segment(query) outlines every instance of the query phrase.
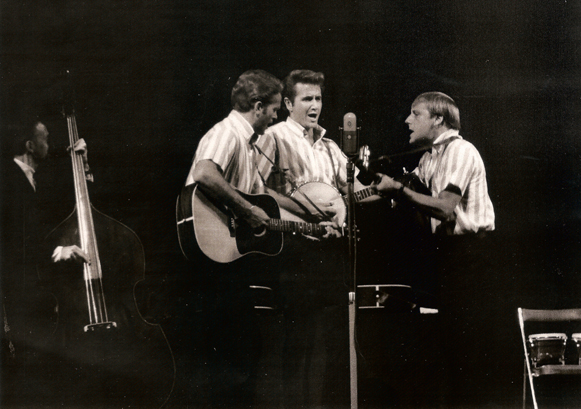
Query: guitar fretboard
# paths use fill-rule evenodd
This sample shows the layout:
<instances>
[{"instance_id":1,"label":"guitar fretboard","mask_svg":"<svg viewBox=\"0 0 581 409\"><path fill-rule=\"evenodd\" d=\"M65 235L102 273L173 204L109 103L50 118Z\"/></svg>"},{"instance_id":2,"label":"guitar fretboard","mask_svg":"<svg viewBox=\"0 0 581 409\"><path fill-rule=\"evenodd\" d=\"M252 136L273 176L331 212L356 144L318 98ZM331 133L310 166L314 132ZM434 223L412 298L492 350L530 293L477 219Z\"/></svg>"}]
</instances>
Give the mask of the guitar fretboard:
<instances>
[{"instance_id":1,"label":"guitar fretboard","mask_svg":"<svg viewBox=\"0 0 581 409\"><path fill-rule=\"evenodd\" d=\"M270 219L269 230L288 232L299 233L303 233L309 235L323 235L327 232L325 226L320 225L312 223L305 223L279 219Z\"/></svg>"},{"instance_id":2,"label":"guitar fretboard","mask_svg":"<svg viewBox=\"0 0 581 409\"><path fill-rule=\"evenodd\" d=\"M358 202L362 200L377 194L375 189L368 187L369 188L362 189L356 192L354 192L354 196L357 203Z\"/></svg>"}]
</instances>

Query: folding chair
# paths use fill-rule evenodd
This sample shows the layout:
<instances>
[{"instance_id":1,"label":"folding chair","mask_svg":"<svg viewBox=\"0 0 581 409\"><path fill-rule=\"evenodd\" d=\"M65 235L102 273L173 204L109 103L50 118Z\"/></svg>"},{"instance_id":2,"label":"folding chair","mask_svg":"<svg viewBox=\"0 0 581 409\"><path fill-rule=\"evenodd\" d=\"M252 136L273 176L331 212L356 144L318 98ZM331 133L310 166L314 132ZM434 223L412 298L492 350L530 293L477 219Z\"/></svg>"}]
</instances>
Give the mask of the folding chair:
<instances>
[{"instance_id":1,"label":"folding chair","mask_svg":"<svg viewBox=\"0 0 581 409\"><path fill-rule=\"evenodd\" d=\"M581 323L581 308L574 309L543 310L518 308L518 315L525 357L523 381L523 409L526 409L527 383L527 376L529 381L534 409L538 409L535 391L534 379L542 376L559 375L581 375L581 367L578 353L574 362L566 362L565 353L568 339L576 341L578 351L579 349L581 334L569 332L532 334L530 330L530 325L525 329L525 323L533 322L546 323L560 323L560 330L575 328L570 324Z\"/></svg>"}]
</instances>

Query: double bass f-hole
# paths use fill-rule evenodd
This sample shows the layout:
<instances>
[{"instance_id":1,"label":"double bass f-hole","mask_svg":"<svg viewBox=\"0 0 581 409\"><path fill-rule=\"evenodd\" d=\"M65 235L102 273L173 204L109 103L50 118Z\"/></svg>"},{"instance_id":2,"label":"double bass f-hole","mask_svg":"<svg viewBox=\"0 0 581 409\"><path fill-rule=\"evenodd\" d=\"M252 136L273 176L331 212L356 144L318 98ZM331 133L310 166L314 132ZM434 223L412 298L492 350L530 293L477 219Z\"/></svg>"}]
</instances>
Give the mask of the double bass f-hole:
<instances>
[{"instance_id":1,"label":"double bass f-hole","mask_svg":"<svg viewBox=\"0 0 581 409\"><path fill-rule=\"evenodd\" d=\"M84 278L87 302L88 319L89 323L84 326L84 331L93 331L97 329L110 329L118 326L115 321L109 321L105 296L102 279L102 271L88 191L87 181L85 175L85 164L81 153L75 152L74 147L79 140L74 109L70 114L66 114L68 129L77 207L77 215L81 248L86 252L89 257L90 263L84 263Z\"/></svg>"}]
</instances>

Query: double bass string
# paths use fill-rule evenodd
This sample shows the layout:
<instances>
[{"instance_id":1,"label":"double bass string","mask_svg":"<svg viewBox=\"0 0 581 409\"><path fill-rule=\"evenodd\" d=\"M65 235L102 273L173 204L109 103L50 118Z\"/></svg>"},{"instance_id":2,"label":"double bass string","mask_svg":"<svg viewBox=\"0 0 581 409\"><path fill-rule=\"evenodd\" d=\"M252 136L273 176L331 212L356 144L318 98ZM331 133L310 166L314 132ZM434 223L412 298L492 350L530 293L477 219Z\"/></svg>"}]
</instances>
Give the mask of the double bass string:
<instances>
[{"instance_id":1,"label":"double bass string","mask_svg":"<svg viewBox=\"0 0 581 409\"><path fill-rule=\"evenodd\" d=\"M87 298L87 304L90 324L100 323L109 321L108 319L103 290L101 268L96 240L92 215L88 194L88 189L85 177L83 160L82 155L75 152L74 147L79 140L75 116L73 115L68 115L67 120L71 150L71 154L77 206L79 229L79 233L82 249L88 254L90 263L84 263L84 276Z\"/></svg>"},{"instance_id":2,"label":"double bass string","mask_svg":"<svg viewBox=\"0 0 581 409\"><path fill-rule=\"evenodd\" d=\"M59 321L54 333L55 347L59 348L54 364L55 386L54 402L65 402L70 406L81 407L88 402L96 408L113 408L132 407L160 409L167 403L175 384L176 366L171 348L160 325L147 322L139 310L134 289L137 282L144 279L145 257L143 246L137 235L125 225L99 212L89 200L89 190L85 157L79 150L81 140L74 111L72 90L70 86L63 90L68 103L63 104L63 126L67 127L69 144L64 152L70 157L76 203L73 211L46 238L48 245L77 244L87 255L87 263L55 264L46 267L55 277L54 294L59 303Z\"/></svg>"}]
</instances>

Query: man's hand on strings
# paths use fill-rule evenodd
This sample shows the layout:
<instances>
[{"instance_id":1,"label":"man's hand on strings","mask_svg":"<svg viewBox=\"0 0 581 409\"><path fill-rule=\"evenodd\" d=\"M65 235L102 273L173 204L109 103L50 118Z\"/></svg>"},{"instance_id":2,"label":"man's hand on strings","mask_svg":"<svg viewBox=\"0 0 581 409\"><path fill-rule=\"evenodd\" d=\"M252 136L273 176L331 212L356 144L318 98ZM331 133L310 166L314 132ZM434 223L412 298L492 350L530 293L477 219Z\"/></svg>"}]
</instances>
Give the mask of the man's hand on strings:
<instances>
[{"instance_id":1,"label":"man's hand on strings","mask_svg":"<svg viewBox=\"0 0 581 409\"><path fill-rule=\"evenodd\" d=\"M340 196L326 203L319 203L317 204L320 210L324 213L325 217L319 213L317 214L319 217L319 224L325 227L326 233L322 238L343 237L343 227L345 216L345 204L342 198Z\"/></svg>"},{"instance_id":2,"label":"man's hand on strings","mask_svg":"<svg viewBox=\"0 0 581 409\"><path fill-rule=\"evenodd\" d=\"M329 201L328 205L324 204L320 206L321 210L325 213L327 219L321 219L321 221L326 222L331 222L328 224L335 229L335 234L338 230L340 236L342 236L342 230L344 226L346 217L346 206L344 200L341 196L339 196Z\"/></svg>"},{"instance_id":3,"label":"man's hand on strings","mask_svg":"<svg viewBox=\"0 0 581 409\"><path fill-rule=\"evenodd\" d=\"M74 148L74 152L75 152L81 155L83 160L84 170L88 180L93 181L93 178L88 161L88 148L85 140L82 138L75 143ZM70 153L71 149L72 148L68 147L67 149Z\"/></svg>"},{"instance_id":4,"label":"man's hand on strings","mask_svg":"<svg viewBox=\"0 0 581 409\"><path fill-rule=\"evenodd\" d=\"M245 221L249 224L251 228L255 229L262 226L266 226L269 224L270 218L264 210L257 206L254 205L248 208L244 217Z\"/></svg>"},{"instance_id":5,"label":"man's hand on strings","mask_svg":"<svg viewBox=\"0 0 581 409\"><path fill-rule=\"evenodd\" d=\"M53 251L52 258L53 262L68 261L68 260L75 261L81 263L85 262L90 263L89 256L80 248L76 244L71 246L59 246Z\"/></svg>"},{"instance_id":6,"label":"man's hand on strings","mask_svg":"<svg viewBox=\"0 0 581 409\"><path fill-rule=\"evenodd\" d=\"M331 238L339 238L343 236L343 232L342 228L338 226L335 222L321 222L320 225L325 226L326 232L322 237L326 239Z\"/></svg>"},{"instance_id":7,"label":"man's hand on strings","mask_svg":"<svg viewBox=\"0 0 581 409\"><path fill-rule=\"evenodd\" d=\"M342 198L338 196L337 198L329 201L318 201L315 203L318 209L311 209L311 215L315 222L330 221L334 221L337 225L337 219L340 215L341 211L345 206ZM309 204L308 206L312 208Z\"/></svg>"},{"instance_id":8,"label":"man's hand on strings","mask_svg":"<svg viewBox=\"0 0 581 409\"><path fill-rule=\"evenodd\" d=\"M373 182L371 187L375 189L381 193L390 193L401 188L401 183L397 182L392 178L386 175L378 173L377 175L380 179L379 183Z\"/></svg>"}]
</instances>

